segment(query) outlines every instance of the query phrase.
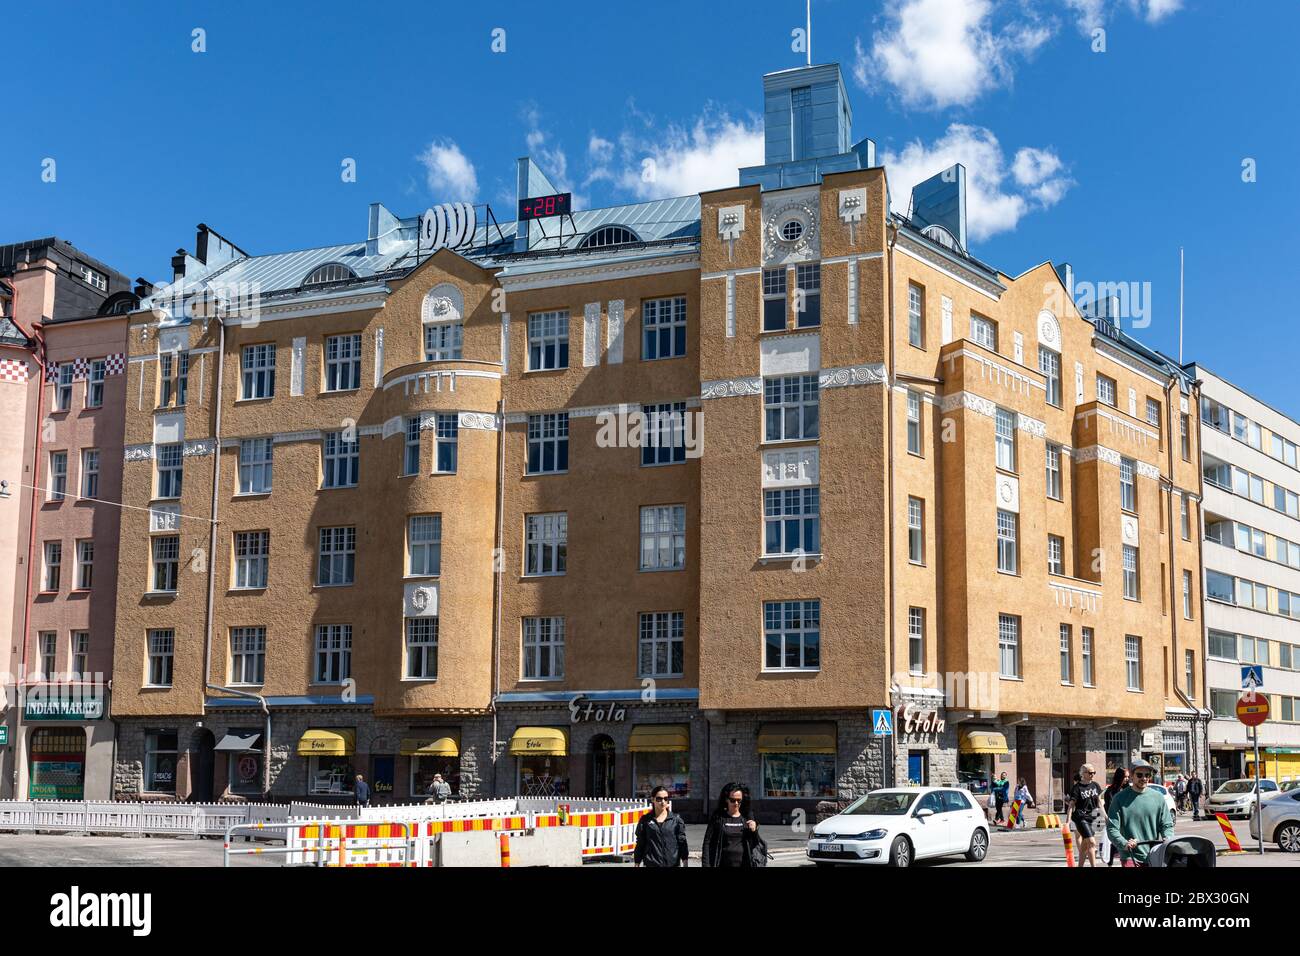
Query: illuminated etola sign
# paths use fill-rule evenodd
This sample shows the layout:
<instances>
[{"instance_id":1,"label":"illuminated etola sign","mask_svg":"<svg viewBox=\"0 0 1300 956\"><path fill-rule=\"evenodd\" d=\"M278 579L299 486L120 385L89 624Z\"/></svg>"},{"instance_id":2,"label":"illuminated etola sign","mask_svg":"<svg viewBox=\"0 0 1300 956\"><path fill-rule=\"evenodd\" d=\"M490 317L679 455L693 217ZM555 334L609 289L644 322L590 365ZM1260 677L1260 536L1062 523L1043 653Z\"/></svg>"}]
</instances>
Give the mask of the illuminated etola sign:
<instances>
[{"instance_id":1,"label":"illuminated etola sign","mask_svg":"<svg viewBox=\"0 0 1300 956\"><path fill-rule=\"evenodd\" d=\"M613 703L599 705L580 694L570 700L569 705L572 723L591 720L600 721L608 720L618 722L625 720L626 712L623 706ZM585 699L585 709L581 704Z\"/></svg>"},{"instance_id":2,"label":"illuminated etola sign","mask_svg":"<svg viewBox=\"0 0 1300 956\"><path fill-rule=\"evenodd\" d=\"M937 735L943 733L946 727L946 723L937 710L924 710L919 708L914 704L910 703L899 709L898 723L903 734Z\"/></svg>"}]
</instances>

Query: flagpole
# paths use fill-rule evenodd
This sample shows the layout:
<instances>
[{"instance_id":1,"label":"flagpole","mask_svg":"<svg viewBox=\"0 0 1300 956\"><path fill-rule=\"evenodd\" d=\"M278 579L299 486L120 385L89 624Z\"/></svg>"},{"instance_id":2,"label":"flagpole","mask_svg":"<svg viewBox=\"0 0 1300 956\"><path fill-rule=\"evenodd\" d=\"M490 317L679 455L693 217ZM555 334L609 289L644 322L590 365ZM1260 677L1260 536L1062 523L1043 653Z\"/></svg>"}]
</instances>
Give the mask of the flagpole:
<instances>
[{"instance_id":1,"label":"flagpole","mask_svg":"<svg viewBox=\"0 0 1300 956\"><path fill-rule=\"evenodd\" d=\"M1180 277L1179 300L1179 361L1180 367L1183 363L1183 341L1184 319L1184 250L1180 246Z\"/></svg>"},{"instance_id":2,"label":"flagpole","mask_svg":"<svg viewBox=\"0 0 1300 956\"><path fill-rule=\"evenodd\" d=\"M811 43L811 0L806 0L806 53L808 66L812 66Z\"/></svg>"}]
</instances>

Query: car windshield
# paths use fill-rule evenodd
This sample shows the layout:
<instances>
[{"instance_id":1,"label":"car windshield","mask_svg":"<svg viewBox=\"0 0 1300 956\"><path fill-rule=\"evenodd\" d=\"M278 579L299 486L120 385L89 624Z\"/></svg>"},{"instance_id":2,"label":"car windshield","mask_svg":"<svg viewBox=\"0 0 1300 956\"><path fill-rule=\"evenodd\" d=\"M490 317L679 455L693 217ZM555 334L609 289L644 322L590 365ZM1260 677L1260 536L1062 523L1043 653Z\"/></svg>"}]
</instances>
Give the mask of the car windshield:
<instances>
[{"instance_id":1,"label":"car windshield","mask_svg":"<svg viewBox=\"0 0 1300 956\"><path fill-rule=\"evenodd\" d=\"M1289 792L1300 787L1300 780L1286 781L1281 787L1282 792Z\"/></svg>"},{"instance_id":2,"label":"car windshield","mask_svg":"<svg viewBox=\"0 0 1300 956\"><path fill-rule=\"evenodd\" d=\"M913 792L901 791L897 792L887 791L871 793L857 800L842 812L847 815L902 815L906 813L918 795Z\"/></svg>"},{"instance_id":3,"label":"car windshield","mask_svg":"<svg viewBox=\"0 0 1300 956\"><path fill-rule=\"evenodd\" d=\"M1249 793L1254 791L1254 781L1238 780L1234 780L1224 784L1219 788L1218 793Z\"/></svg>"}]
</instances>

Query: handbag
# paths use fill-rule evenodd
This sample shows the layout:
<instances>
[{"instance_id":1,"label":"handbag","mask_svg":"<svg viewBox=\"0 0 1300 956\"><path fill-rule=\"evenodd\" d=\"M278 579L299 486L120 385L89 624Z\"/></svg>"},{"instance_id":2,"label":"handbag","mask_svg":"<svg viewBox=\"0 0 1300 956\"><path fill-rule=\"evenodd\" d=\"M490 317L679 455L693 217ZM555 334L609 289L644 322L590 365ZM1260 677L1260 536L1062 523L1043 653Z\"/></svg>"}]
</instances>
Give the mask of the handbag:
<instances>
[{"instance_id":1,"label":"handbag","mask_svg":"<svg viewBox=\"0 0 1300 956\"><path fill-rule=\"evenodd\" d=\"M750 850L750 865L753 867L766 867L768 861L775 858L768 851L768 847L764 838L756 832L754 835L754 840Z\"/></svg>"}]
</instances>

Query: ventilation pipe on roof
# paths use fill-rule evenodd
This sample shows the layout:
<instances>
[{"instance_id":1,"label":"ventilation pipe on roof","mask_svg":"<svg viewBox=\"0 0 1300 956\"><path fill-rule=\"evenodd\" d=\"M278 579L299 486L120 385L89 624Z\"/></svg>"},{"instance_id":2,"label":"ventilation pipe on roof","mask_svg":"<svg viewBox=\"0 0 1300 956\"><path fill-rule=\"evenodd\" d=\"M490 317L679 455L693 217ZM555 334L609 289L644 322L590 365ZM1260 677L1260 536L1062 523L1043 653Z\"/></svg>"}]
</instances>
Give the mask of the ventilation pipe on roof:
<instances>
[{"instance_id":1,"label":"ventilation pipe on roof","mask_svg":"<svg viewBox=\"0 0 1300 956\"><path fill-rule=\"evenodd\" d=\"M173 273L173 282L177 282L186 276L186 264L188 256L187 252L183 248L177 250L171 261Z\"/></svg>"},{"instance_id":2,"label":"ventilation pipe on roof","mask_svg":"<svg viewBox=\"0 0 1300 956\"><path fill-rule=\"evenodd\" d=\"M1072 265L1068 263L1062 263L1059 265L1055 266L1055 270L1066 291L1067 295L1072 302L1074 301L1074 273Z\"/></svg>"}]
</instances>

